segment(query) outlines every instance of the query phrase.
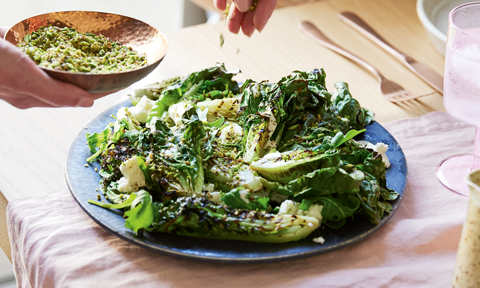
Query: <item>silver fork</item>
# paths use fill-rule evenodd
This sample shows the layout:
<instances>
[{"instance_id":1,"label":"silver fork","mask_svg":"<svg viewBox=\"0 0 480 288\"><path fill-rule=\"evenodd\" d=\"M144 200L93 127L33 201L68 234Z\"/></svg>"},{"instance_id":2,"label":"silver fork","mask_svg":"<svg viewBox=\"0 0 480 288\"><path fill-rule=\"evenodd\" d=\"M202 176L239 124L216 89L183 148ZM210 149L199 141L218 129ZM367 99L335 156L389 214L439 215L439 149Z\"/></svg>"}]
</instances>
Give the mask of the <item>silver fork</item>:
<instances>
[{"instance_id":1,"label":"silver fork","mask_svg":"<svg viewBox=\"0 0 480 288\"><path fill-rule=\"evenodd\" d=\"M417 98L425 95L413 95L398 84L386 78L374 67L362 59L349 52L329 39L312 23L308 21L302 21L299 25L304 32L314 40L326 47L338 53L362 66L376 76L379 82L380 89L384 97L391 102L401 102Z\"/></svg>"}]
</instances>

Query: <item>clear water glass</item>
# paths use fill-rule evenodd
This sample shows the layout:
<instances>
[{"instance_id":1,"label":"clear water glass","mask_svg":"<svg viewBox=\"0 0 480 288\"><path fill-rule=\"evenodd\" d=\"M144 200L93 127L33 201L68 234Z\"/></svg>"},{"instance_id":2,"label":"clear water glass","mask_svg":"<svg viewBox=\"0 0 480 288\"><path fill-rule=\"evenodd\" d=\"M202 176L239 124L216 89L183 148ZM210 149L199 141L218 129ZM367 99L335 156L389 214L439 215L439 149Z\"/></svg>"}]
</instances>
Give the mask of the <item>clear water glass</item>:
<instances>
[{"instance_id":1,"label":"clear water glass","mask_svg":"<svg viewBox=\"0 0 480 288\"><path fill-rule=\"evenodd\" d=\"M450 115L462 121L476 126L475 144L473 154L465 154L453 155L443 160L437 165L436 172L438 178L443 185L452 191L464 195L469 196L469 189L463 178L470 172L480 168L480 2L472 2L457 6L449 13L448 35L445 59L444 96L444 107ZM460 144L462 139L458 139Z\"/></svg>"}]
</instances>

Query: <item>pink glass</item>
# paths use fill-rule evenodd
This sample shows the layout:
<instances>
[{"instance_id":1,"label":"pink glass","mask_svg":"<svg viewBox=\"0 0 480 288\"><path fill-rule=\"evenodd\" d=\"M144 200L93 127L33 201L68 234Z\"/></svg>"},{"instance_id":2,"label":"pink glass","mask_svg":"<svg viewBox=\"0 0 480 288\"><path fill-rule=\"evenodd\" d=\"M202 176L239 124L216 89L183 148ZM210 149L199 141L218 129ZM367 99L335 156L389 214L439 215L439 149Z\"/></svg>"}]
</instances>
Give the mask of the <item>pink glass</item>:
<instances>
[{"instance_id":1,"label":"pink glass","mask_svg":"<svg viewBox=\"0 0 480 288\"><path fill-rule=\"evenodd\" d=\"M473 2L458 6L451 11L449 17L448 36L445 59L444 106L448 113L457 119L476 126L475 142L473 154L463 154L451 156L443 160L437 165L436 172L438 178L444 186L454 192L467 196L469 195L469 189L464 179L469 172L480 168L480 2ZM460 146L463 139L459 139Z\"/></svg>"}]
</instances>

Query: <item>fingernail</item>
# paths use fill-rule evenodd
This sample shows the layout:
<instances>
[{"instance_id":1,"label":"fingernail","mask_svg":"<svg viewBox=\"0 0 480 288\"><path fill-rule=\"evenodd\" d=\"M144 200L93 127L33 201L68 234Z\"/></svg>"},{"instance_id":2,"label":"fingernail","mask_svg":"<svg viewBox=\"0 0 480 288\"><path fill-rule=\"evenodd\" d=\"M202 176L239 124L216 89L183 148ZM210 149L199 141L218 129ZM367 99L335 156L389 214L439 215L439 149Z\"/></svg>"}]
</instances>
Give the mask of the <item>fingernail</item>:
<instances>
[{"instance_id":1,"label":"fingernail","mask_svg":"<svg viewBox=\"0 0 480 288\"><path fill-rule=\"evenodd\" d=\"M253 29L250 31L248 31L248 35L246 36L251 37L253 35L255 30Z\"/></svg>"},{"instance_id":2,"label":"fingernail","mask_svg":"<svg viewBox=\"0 0 480 288\"><path fill-rule=\"evenodd\" d=\"M235 4L239 11L243 13L249 10L252 5L252 1L235 1Z\"/></svg>"},{"instance_id":3,"label":"fingernail","mask_svg":"<svg viewBox=\"0 0 480 288\"><path fill-rule=\"evenodd\" d=\"M80 98L80 99L76 105L76 107L90 107L92 106L94 101L93 100L93 99L87 97L84 97Z\"/></svg>"},{"instance_id":4,"label":"fingernail","mask_svg":"<svg viewBox=\"0 0 480 288\"><path fill-rule=\"evenodd\" d=\"M260 34L262 32L266 25L266 21L264 24L260 25L259 26L257 29L259 32Z\"/></svg>"}]
</instances>

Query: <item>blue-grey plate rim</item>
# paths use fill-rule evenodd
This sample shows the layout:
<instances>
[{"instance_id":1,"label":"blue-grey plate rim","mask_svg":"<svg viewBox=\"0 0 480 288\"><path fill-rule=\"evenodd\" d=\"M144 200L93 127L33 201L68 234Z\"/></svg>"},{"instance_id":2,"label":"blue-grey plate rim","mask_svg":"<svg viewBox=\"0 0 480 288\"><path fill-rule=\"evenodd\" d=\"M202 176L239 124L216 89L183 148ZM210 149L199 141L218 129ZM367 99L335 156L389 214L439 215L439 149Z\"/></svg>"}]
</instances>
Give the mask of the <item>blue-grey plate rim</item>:
<instances>
[{"instance_id":1,"label":"blue-grey plate rim","mask_svg":"<svg viewBox=\"0 0 480 288\"><path fill-rule=\"evenodd\" d=\"M259 243L237 241L202 239L162 233L145 233L141 236L137 236L124 226L123 212L119 210L108 210L87 203L90 198L96 201L100 177L94 168L101 169L98 163L89 164L86 168L86 158L91 155L86 144L85 134L103 131L107 124L113 121L111 115L116 113L120 107L132 105L128 99L109 108L90 121L78 134L72 143L67 155L65 170L65 177L67 185L73 197L83 210L99 225L114 235L135 245L157 252L177 257L202 261L228 263L258 263L275 262L300 258L327 253L355 244L367 238L383 227L393 216L402 202L407 181L407 166L405 156L401 148L391 134L377 122L367 126L367 130L359 139L369 141L373 143L382 142L390 145L387 154L391 162L391 166L387 171L387 186L399 192L399 198L391 203L393 208L392 212L383 217L378 225L371 224L367 218L357 216L353 221L349 220L345 226L338 230L333 230L326 227L318 229L306 238L299 241L281 244ZM321 236L326 240L324 244L315 243L312 239Z\"/></svg>"}]
</instances>

